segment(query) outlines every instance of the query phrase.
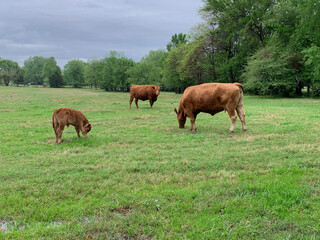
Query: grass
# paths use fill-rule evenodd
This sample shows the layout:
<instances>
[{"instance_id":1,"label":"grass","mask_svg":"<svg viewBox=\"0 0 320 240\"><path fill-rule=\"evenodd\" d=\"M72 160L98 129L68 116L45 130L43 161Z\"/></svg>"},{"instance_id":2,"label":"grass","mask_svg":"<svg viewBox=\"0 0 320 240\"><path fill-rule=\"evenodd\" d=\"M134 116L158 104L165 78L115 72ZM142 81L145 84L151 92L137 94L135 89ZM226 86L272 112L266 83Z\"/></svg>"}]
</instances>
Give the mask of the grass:
<instances>
[{"instance_id":1,"label":"grass","mask_svg":"<svg viewBox=\"0 0 320 240\"><path fill-rule=\"evenodd\" d=\"M320 99L285 99L265 97L245 96L244 103L248 132L243 132L238 118L234 134L228 132L230 121L226 112L213 116L201 113L196 122L198 133L194 135L186 129L179 129L173 108L178 106L181 96L173 93L162 92L151 110L148 102L139 101L140 109L128 109L129 93L115 93L86 89L59 89L24 87L0 87L0 239L224 239L320 239L320 164L319 160L320 116ZM56 144L51 122L52 112L61 107L69 107L82 111L93 126L88 139L78 138L73 127L66 128L62 136L63 144ZM191 126L188 119L186 127Z\"/></svg>"}]
</instances>

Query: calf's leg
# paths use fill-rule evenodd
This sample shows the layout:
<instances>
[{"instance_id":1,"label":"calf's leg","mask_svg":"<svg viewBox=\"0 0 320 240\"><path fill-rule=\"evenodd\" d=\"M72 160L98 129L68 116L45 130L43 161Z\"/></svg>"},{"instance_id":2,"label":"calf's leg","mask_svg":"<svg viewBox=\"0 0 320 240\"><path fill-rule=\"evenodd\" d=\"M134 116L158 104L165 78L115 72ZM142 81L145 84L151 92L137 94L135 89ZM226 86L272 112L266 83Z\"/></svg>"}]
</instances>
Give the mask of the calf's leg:
<instances>
[{"instance_id":1,"label":"calf's leg","mask_svg":"<svg viewBox=\"0 0 320 240\"><path fill-rule=\"evenodd\" d=\"M58 125L56 124L55 123L53 127L55 134L56 138L56 142L58 142L58 135L57 131Z\"/></svg>"},{"instance_id":2,"label":"calf's leg","mask_svg":"<svg viewBox=\"0 0 320 240\"><path fill-rule=\"evenodd\" d=\"M139 108L138 105L138 100L139 99L135 98L135 103L137 108Z\"/></svg>"},{"instance_id":3,"label":"calf's leg","mask_svg":"<svg viewBox=\"0 0 320 240\"><path fill-rule=\"evenodd\" d=\"M77 127L75 127L75 129L77 133L78 138L80 138L80 133L79 135L80 129Z\"/></svg>"},{"instance_id":4,"label":"calf's leg","mask_svg":"<svg viewBox=\"0 0 320 240\"><path fill-rule=\"evenodd\" d=\"M60 144L61 144L62 140L61 137L62 139L62 133L64 129L65 125L61 124L57 129L57 143Z\"/></svg>"},{"instance_id":5,"label":"calf's leg","mask_svg":"<svg viewBox=\"0 0 320 240\"><path fill-rule=\"evenodd\" d=\"M242 124L242 130L244 131L248 130L247 129L245 121L245 113L243 109L243 106L242 105L238 105L236 109L238 115Z\"/></svg>"}]
</instances>

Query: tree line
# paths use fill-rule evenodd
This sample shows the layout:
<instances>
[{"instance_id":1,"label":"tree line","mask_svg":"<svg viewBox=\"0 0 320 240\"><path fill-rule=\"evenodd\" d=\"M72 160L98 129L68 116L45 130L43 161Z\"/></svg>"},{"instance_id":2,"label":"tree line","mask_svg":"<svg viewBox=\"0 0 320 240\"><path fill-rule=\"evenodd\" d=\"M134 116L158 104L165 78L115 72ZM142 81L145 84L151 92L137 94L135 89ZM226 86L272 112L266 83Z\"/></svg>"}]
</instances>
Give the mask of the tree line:
<instances>
[{"instance_id":1,"label":"tree line","mask_svg":"<svg viewBox=\"0 0 320 240\"><path fill-rule=\"evenodd\" d=\"M20 68L18 64L8 59L0 59L0 77L3 84L22 84L30 83L43 84L53 87L62 87L66 85L77 87L88 85L94 88L100 88L109 91L127 91L131 84L155 84L160 85L165 89L181 93L187 86L209 82L242 82L247 93L256 94L289 96L307 94L314 96L320 96L320 2L316 0L244 0L240 1L226 0L203 0L203 6L199 12L203 16L204 22L192 28L191 32L188 36L182 33L173 35L165 50L150 51L140 62L136 62L115 51L110 52L108 56L102 59L94 58L85 63L79 60L71 60L64 67L63 71L58 67L54 58L31 57L24 62L24 66Z\"/></svg>"}]
</instances>

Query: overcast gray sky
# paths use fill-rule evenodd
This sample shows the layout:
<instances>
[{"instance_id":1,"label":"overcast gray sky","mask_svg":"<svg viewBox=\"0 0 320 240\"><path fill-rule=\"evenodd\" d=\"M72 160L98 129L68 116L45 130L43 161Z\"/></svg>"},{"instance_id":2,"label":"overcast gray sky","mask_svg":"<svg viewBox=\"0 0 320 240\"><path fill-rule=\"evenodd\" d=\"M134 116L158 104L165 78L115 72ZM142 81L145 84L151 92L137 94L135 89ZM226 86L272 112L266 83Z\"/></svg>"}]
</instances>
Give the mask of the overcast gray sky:
<instances>
[{"instance_id":1,"label":"overcast gray sky","mask_svg":"<svg viewBox=\"0 0 320 240\"><path fill-rule=\"evenodd\" d=\"M62 68L69 60L76 59L86 60L93 57L105 58L110 51L116 51L123 52L126 57L138 61L152 50L165 49L173 34L182 32L188 34L191 28L202 21L198 12L202 4L202 0L90 0L0 0L0 57L18 62L23 67L23 61L32 56L54 57Z\"/></svg>"}]
</instances>

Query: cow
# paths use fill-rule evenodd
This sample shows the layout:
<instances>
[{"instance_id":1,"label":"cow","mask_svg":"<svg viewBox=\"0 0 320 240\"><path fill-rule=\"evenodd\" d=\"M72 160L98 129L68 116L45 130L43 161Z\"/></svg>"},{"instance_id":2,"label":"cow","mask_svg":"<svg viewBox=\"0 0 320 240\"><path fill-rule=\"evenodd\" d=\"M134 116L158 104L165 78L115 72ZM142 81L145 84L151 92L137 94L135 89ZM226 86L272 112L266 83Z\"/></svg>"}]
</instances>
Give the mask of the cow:
<instances>
[{"instance_id":1,"label":"cow","mask_svg":"<svg viewBox=\"0 0 320 240\"><path fill-rule=\"evenodd\" d=\"M245 121L245 113L243 109L243 88L241 83L205 83L200 85L192 86L186 88L183 94L179 104L179 111L175 107L174 112L176 113L179 125L179 128L184 128L185 123L188 116L191 123L190 130L196 133L196 127L195 122L197 115L201 112L208 113L212 115L212 116L222 111L227 111L231 121L231 125L229 131L233 133L236 120L236 111L242 123L242 130L246 131L247 129Z\"/></svg>"},{"instance_id":2,"label":"cow","mask_svg":"<svg viewBox=\"0 0 320 240\"><path fill-rule=\"evenodd\" d=\"M139 99L143 101L148 100L152 109L153 104L157 99L157 98L160 93L161 86L153 85L132 85L130 88L130 93L129 108L131 108L131 105L134 98L135 98L135 103L137 108L139 108L138 105L138 101Z\"/></svg>"},{"instance_id":3,"label":"cow","mask_svg":"<svg viewBox=\"0 0 320 240\"><path fill-rule=\"evenodd\" d=\"M69 127L69 125L73 125L74 126L78 136L80 139L80 135L79 132L81 131L85 138L88 138L87 134L91 129L91 125L88 121L87 119L82 112L69 108L61 108L56 110L55 110L52 117L52 121L53 127L56 137L56 141L59 145L62 142L61 137L65 126Z\"/></svg>"}]
</instances>

